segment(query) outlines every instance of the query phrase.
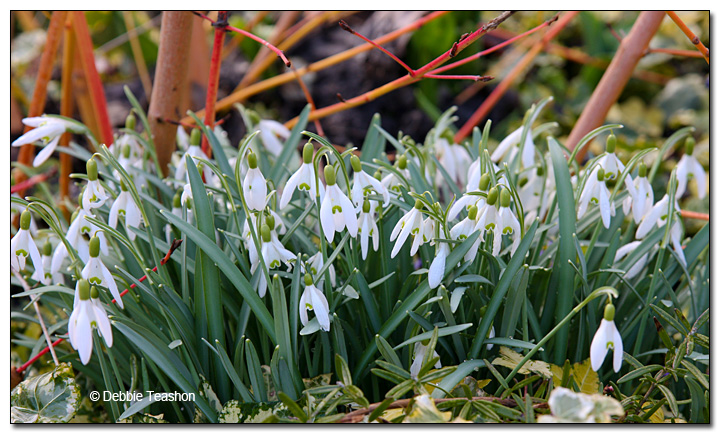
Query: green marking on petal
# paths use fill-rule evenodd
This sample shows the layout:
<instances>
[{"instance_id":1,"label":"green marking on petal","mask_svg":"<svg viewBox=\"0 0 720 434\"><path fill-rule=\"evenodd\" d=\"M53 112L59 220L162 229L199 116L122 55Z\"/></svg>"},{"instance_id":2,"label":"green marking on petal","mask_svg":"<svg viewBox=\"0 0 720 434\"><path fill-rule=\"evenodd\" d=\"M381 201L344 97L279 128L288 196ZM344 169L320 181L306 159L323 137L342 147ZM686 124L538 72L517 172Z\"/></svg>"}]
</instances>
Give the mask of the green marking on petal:
<instances>
[{"instance_id":1,"label":"green marking on petal","mask_svg":"<svg viewBox=\"0 0 720 434\"><path fill-rule=\"evenodd\" d=\"M310 186L306 183L301 183L298 187L299 190L308 191L310 191Z\"/></svg>"},{"instance_id":2,"label":"green marking on petal","mask_svg":"<svg viewBox=\"0 0 720 434\"><path fill-rule=\"evenodd\" d=\"M342 207L338 205L334 205L332 208L332 213L334 214L340 212L341 214L342 210Z\"/></svg>"}]
</instances>

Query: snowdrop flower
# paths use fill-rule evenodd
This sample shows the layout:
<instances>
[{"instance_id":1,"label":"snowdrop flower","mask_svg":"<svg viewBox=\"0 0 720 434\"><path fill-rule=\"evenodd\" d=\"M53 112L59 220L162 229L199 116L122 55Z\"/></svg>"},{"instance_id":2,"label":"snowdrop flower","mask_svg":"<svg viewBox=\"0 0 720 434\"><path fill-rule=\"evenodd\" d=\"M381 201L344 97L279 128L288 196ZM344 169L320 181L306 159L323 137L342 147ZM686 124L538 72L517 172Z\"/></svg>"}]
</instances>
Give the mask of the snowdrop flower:
<instances>
[{"instance_id":1,"label":"snowdrop flower","mask_svg":"<svg viewBox=\"0 0 720 434\"><path fill-rule=\"evenodd\" d=\"M190 147L190 137L185 130L182 125L178 125L176 133L176 137L177 149L185 151ZM193 128L193 131L198 129L197 128Z\"/></svg>"},{"instance_id":2,"label":"snowdrop flower","mask_svg":"<svg viewBox=\"0 0 720 434\"><path fill-rule=\"evenodd\" d=\"M187 170L187 161L186 156L190 156L194 159L203 158L203 159L207 158L200 146L201 134L198 129L193 129L190 136L190 141L187 149L180 159L175 170L174 178L177 180L182 180L186 178Z\"/></svg>"},{"instance_id":3,"label":"snowdrop flower","mask_svg":"<svg viewBox=\"0 0 720 434\"><path fill-rule=\"evenodd\" d=\"M470 166L468 170L468 181L466 187L466 192L476 191L480 182L481 178L485 173L482 173L481 160L479 156ZM507 187L507 181L505 178L504 171L497 177L497 183ZM498 166L491 162L490 163L492 172L497 174L500 170Z\"/></svg>"},{"instance_id":4,"label":"snowdrop flower","mask_svg":"<svg viewBox=\"0 0 720 434\"><path fill-rule=\"evenodd\" d=\"M644 216L637 229L636 234L636 239L642 239L652 230L653 226L662 227L668 222L668 215L669 195L665 194L662 199L655 204ZM673 211L681 211L676 199Z\"/></svg>"},{"instance_id":5,"label":"snowdrop flower","mask_svg":"<svg viewBox=\"0 0 720 434\"><path fill-rule=\"evenodd\" d=\"M364 261L367 257L370 237L372 238L373 250L378 252L380 238L379 237L379 231L371 210L370 200L364 199L360 214L358 218L358 232L360 236L362 257Z\"/></svg>"},{"instance_id":6,"label":"snowdrop flower","mask_svg":"<svg viewBox=\"0 0 720 434\"><path fill-rule=\"evenodd\" d=\"M86 164L86 168L88 180L88 183L83 194L82 201L82 207L87 211L93 208L98 208L102 206L109 197L99 181L98 178L97 164L95 160L91 158Z\"/></svg>"},{"instance_id":7,"label":"snowdrop flower","mask_svg":"<svg viewBox=\"0 0 720 434\"><path fill-rule=\"evenodd\" d=\"M374 190L378 194L382 195L383 199L383 206L388 207L390 198L388 188L375 178L363 171L360 160L357 156L353 155L351 158L351 164L354 172L353 177L353 186L351 192L351 198L359 213L361 204L365 195L365 190L368 189Z\"/></svg>"},{"instance_id":8,"label":"snowdrop flower","mask_svg":"<svg viewBox=\"0 0 720 434\"><path fill-rule=\"evenodd\" d=\"M480 209L485 203L485 199L483 196L472 194L464 194L461 198L454 202L449 211L448 210L447 220L452 221L459 215L462 210L469 210L470 207L475 206ZM487 193L488 188L491 180L490 175L486 173L479 178L479 181L472 190L468 190L468 193L473 192L480 192Z\"/></svg>"},{"instance_id":9,"label":"snowdrop flower","mask_svg":"<svg viewBox=\"0 0 720 434\"><path fill-rule=\"evenodd\" d=\"M64 284L64 279L62 274L58 272L52 274L52 262L53 248L49 241L46 241L41 252L43 267L42 265L42 270L36 270L37 276L34 277L36 281L41 282L45 285L50 285L51 283L58 284ZM42 271L42 276L37 272Z\"/></svg>"},{"instance_id":10,"label":"snowdrop flower","mask_svg":"<svg viewBox=\"0 0 720 434\"><path fill-rule=\"evenodd\" d=\"M87 279L90 284L103 286L108 288L120 308L124 308L121 296L116 283L109 270L98 257L100 252L100 239L94 235L89 242L89 251L90 257L81 273L83 279ZM77 303L77 299L74 301Z\"/></svg>"},{"instance_id":11,"label":"snowdrop flower","mask_svg":"<svg viewBox=\"0 0 720 434\"><path fill-rule=\"evenodd\" d=\"M632 253L641 243L641 241L634 241L620 247L616 252L614 260L615 264ZM634 277L644 268L647 263L649 255L649 252L639 258L625 274L624 277L630 279Z\"/></svg>"},{"instance_id":12,"label":"snowdrop flower","mask_svg":"<svg viewBox=\"0 0 720 434\"><path fill-rule=\"evenodd\" d=\"M434 258L429 268L428 275L428 281L430 289L436 288L441 283L445 273L447 256L450 252L450 248L448 243L440 242Z\"/></svg>"},{"instance_id":13,"label":"snowdrop flower","mask_svg":"<svg viewBox=\"0 0 720 434\"><path fill-rule=\"evenodd\" d=\"M283 145L280 141L280 137L285 141L290 135L290 131L282 124L273 120L260 120L257 126L260 132L260 138L263 144L275 157L279 156L283 149Z\"/></svg>"},{"instance_id":14,"label":"snowdrop flower","mask_svg":"<svg viewBox=\"0 0 720 434\"><path fill-rule=\"evenodd\" d=\"M10 145L16 147L41 141L45 146L37 155L33 162L33 167L38 167L47 160L56 148L63 133L67 131L75 133L82 133L83 131L77 124L62 119L44 116L38 117L23 118L22 122L26 125L34 128L21 136Z\"/></svg>"},{"instance_id":15,"label":"snowdrop flower","mask_svg":"<svg viewBox=\"0 0 720 434\"><path fill-rule=\"evenodd\" d=\"M417 379L423 364L423 361L428 351L428 345L421 342L416 342L414 346L414 357L413 362L410 368L410 374L413 379ZM434 367L438 369L442 367L440 360L435 363ZM434 350L432 358L439 357L438 353Z\"/></svg>"},{"instance_id":16,"label":"snowdrop flower","mask_svg":"<svg viewBox=\"0 0 720 434\"><path fill-rule=\"evenodd\" d=\"M524 209L527 213L526 222L532 222L537 217L543 218L547 212L550 204L554 200L555 192L554 175L551 162L549 160L547 165L548 173L545 177L545 170L542 166L538 166L536 170L533 170L529 176L520 179L518 195Z\"/></svg>"},{"instance_id":17,"label":"snowdrop flower","mask_svg":"<svg viewBox=\"0 0 720 434\"><path fill-rule=\"evenodd\" d=\"M322 253L318 251L317 253L310 257L307 261L306 265L303 266L303 270L306 274L310 274L317 282L318 286L322 286L325 277L324 274L318 277L318 272L323 268L324 264ZM336 287L336 274L334 265L331 263L327 270L330 277L331 286Z\"/></svg>"},{"instance_id":18,"label":"snowdrop flower","mask_svg":"<svg viewBox=\"0 0 720 434\"><path fill-rule=\"evenodd\" d=\"M313 146L308 141L303 148L303 163L300 167L288 180L283 190L279 205L279 209L284 209L289 203L292 198L295 189L307 192L312 200L318 195L318 186L320 191L319 193L321 200L324 197L325 189L322 183L317 184L313 164Z\"/></svg>"},{"instance_id":19,"label":"snowdrop flower","mask_svg":"<svg viewBox=\"0 0 720 434\"><path fill-rule=\"evenodd\" d=\"M11 213L11 219L14 220L18 214L20 214L28 208L25 206L15 202L11 202L11 207L10 205ZM31 217L29 230L32 235L36 235L38 230L37 225L32 217ZM21 198L17 193L12 193L10 197Z\"/></svg>"},{"instance_id":20,"label":"snowdrop flower","mask_svg":"<svg viewBox=\"0 0 720 434\"><path fill-rule=\"evenodd\" d=\"M613 368L616 373L620 371L623 359L623 347L622 338L614 323L615 307L611 304L607 304L604 313L604 317L592 341L590 350L591 366L594 371L598 371L601 367L610 348L613 350Z\"/></svg>"},{"instance_id":21,"label":"snowdrop flower","mask_svg":"<svg viewBox=\"0 0 720 434\"><path fill-rule=\"evenodd\" d=\"M477 225L478 207L474 205L469 208L467 217L453 227L450 231L450 235L452 239L462 241L478 230ZM480 236L468 251L464 257L465 262L473 260L477 254L481 240L481 237Z\"/></svg>"},{"instance_id":22,"label":"snowdrop flower","mask_svg":"<svg viewBox=\"0 0 720 434\"><path fill-rule=\"evenodd\" d=\"M654 199L653 189L647 178L647 169L645 163L640 161L638 175L634 180L634 194L629 195L623 202L623 212L627 217L632 207L632 215L635 223L640 223L644 215L653 207Z\"/></svg>"},{"instance_id":23,"label":"snowdrop flower","mask_svg":"<svg viewBox=\"0 0 720 434\"><path fill-rule=\"evenodd\" d=\"M332 242L335 232L339 232L346 228L352 237L356 237L358 230L358 223L355 208L350 200L341 190L336 181L336 175L333 165L327 165L324 170L327 185L325 197L322 200L320 211L321 226L328 242Z\"/></svg>"},{"instance_id":24,"label":"snowdrop flower","mask_svg":"<svg viewBox=\"0 0 720 434\"><path fill-rule=\"evenodd\" d=\"M39 251L31 235L30 230L31 214L27 210L22 212L20 220L20 228L11 240L11 268L17 272L25 270L27 258L30 257L33 264L34 269L43 273L43 262Z\"/></svg>"},{"instance_id":25,"label":"snowdrop flower","mask_svg":"<svg viewBox=\"0 0 720 434\"><path fill-rule=\"evenodd\" d=\"M471 164L470 156L465 148L458 144L450 144L446 138L439 138L435 144L435 150L438 160L452 180L458 184L462 185L467 176L468 169ZM444 179L438 168L436 178L439 181Z\"/></svg>"},{"instance_id":26,"label":"snowdrop flower","mask_svg":"<svg viewBox=\"0 0 720 434\"><path fill-rule=\"evenodd\" d=\"M301 322L305 327L308 323L308 311L313 310L322 330L326 332L330 331L329 305L325 296L313 283L312 277L309 274L305 274L304 279L306 287L300 299L299 306L299 311Z\"/></svg>"},{"instance_id":27,"label":"snowdrop flower","mask_svg":"<svg viewBox=\"0 0 720 434\"><path fill-rule=\"evenodd\" d=\"M677 165L677 189L676 196L680 197L685 193L688 180L694 178L696 182L698 194L698 198L703 199L706 195L706 173L702 166L693 155L695 143L695 140L690 136L686 141L685 150L685 154L682 156Z\"/></svg>"},{"instance_id":28,"label":"snowdrop flower","mask_svg":"<svg viewBox=\"0 0 720 434\"><path fill-rule=\"evenodd\" d=\"M181 192L177 192L173 199L172 214L182 219L182 197L180 193ZM169 222L165 226L165 230L166 240L169 244L171 242L172 230L172 226Z\"/></svg>"},{"instance_id":29,"label":"snowdrop flower","mask_svg":"<svg viewBox=\"0 0 720 434\"><path fill-rule=\"evenodd\" d=\"M91 292L89 282L85 279L80 279L76 286L76 297L78 301L73 310L68 322L68 334L70 342L73 348L77 350L84 365L89 362L92 352L93 342L92 331L93 327L97 327L99 333L105 341L107 347L112 347L113 342L112 335L112 330L107 315L98 298L98 291L94 286Z\"/></svg>"},{"instance_id":30,"label":"snowdrop flower","mask_svg":"<svg viewBox=\"0 0 720 434\"><path fill-rule=\"evenodd\" d=\"M248 156L248 161L249 169L245 176L243 183L243 192L249 209L257 211L261 211L264 210L267 193L267 188L266 181L257 164L257 155L251 152Z\"/></svg>"},{"instance_id":31,"label":"snowdrop flower","mask_svg":"<svg viewBox=\"0 0 720 434\"><path fill-rule=\"evenodd\" d=\"M477 221L475 229L480 231L480 239L484 241L484 235L486 231L494 231L498 223L498 216L497 203L499 194L498 191L498 187L493 187L488 191L487 198L483 206L478 208L478 212Z\"/></svg>"},{"instance_id":32,"label":"snowdrop flower","mask_svg":"<svg viewBox=\"0 0 720 434\"><path fill-rule=\"evenodd\" d=\"M524 125L520 127L511 133L504 139L499 144L491 156L491 160L496 163L502 160L509 161L513 160L522 147L521 162L523 168L529 168L535 165L535 158L536 152L531 125L533 124L540 113L540 110L535 110L528 124L530 126L525 138L524 147L520 143L523 133ZM530 115L529 111L526 116Z\"/></svg>"},{"instance_id":33,"label":"snowdrop flower","mask_svg":"<svg viewBox=\"0 0 720 434\"><path fill-rule=\"evenodd\" d=\"M513 255L520 243L520 225L518 220L514 213L509 208L511 197L510 193L508 189L503 189L500 195L500 209L498 216L497 227L496 225L493 241L493 255L497 256L500 252L500 248L502 235L510 235L512 239L511 253L509 254Z\"/></svg>"},{"instance_id":34,"label":"snowdrop flower","mask_svg":"<svg viewBox=\"0 0 720 434\"><path fill-rule=\"evenodd\" d=\"M605 182L606 176L603 168L596 165L587 180L581 193L579 201L579 207L577 213L577 219L582 218L586 212L589 204L591 203L599 207L603 224L606 229L610 227L611 217L615 215L615 209L614 205L610 203L610 193Z\"/></svg>"},{"instance_id":35,"label":"snowdrop flower","mask_svg":"<svg viewBox=\"0 0 720 434\"><path fill-rule=\"evenodd\" d=\"M292 266L292 262L297 258L294 254L286 249L284 247L277 237L272 236L270 227L266 224L263 224L260 231L261 235L261 254L264 262L268 270L279 267L283 261L287 266L289 270ZM267 283L264 272L260 274L258 290L260 297L264 297L267 287ZM251 273L255 273L260 263L259 259L252 264Z\"/></svg>"},{"instance_id":36,"label":"snowdrop flower","mask_svg":"<svg viewBox=\"0 0 720 434\"><path fill-rule=\"evenodd\" d=\"M80 207L73 215L72 221L65 236L67 241L78 253L83 262L87 263L89 259L89 246L88 241L82 236L86 234L90 237L97 236L100 241L100 249L103 255L109 255L109 250L108 243L104 233L95 225L89 222L85 217L95 217L95 215ZM53 254L51 272L54 274L58 272L64 259L68 256L68 252L65 243L59 242ZM82 203L82 197L78 200Z\"/></svg>"},{"instance_id":37,"label":"snowdrop flower","mask_svg":"<svg viewBox=\"0 0 720 434\"><path fill-rule=\"evenodd\" d=\"M611 134L607 139L606 144L606 153L597 160L597 165L604 170L604 180L618 180L625 169L625 165L620 161L615 152L617 140L615 135ZM624 181L626 188L631 195L635 196L633 178L628 174L625 178Z\"/></svg>"},{"instance_id":38,"label":"snowdrop flower","mask_svg":"<svg viewBox=\"0 0 720 434\"><path fill-rule=\"evenodd\" d=\"M120 182L121 192L113 204L110 211L108 221L109 226L113 228L117 228L117 221L119 215L124 217L127 235L131 241L136 238L136 234L128 228L132 227L139 228L143 221L141 211L122 181Z\"/></svg>"},{"instance_id":39,"label":"snowdrop flower","mask_svg":"<svg viewBox=\"0 0 720 434\"><path fill-rule=\"evenodd\" d=\"M391 259L397 255L407 239L410 235L414 236L410 253L413 257L424 240L424 225L423 216L420 210L424 207L420 200L416 200L413 208L408 212L398 221L393 230L390 237L391 242L397 239L391 253Z\"/></svg>"},{"instance_id":40,"label":"snowdrop flower","mask_svg":"<svg viewBox=\"0 0 720 434\"><path fill-rule=\"evenodd\" d=\"M388 191L391 190L398 192L400 191L399 187L403 184L400 178L391 172L384 177L381 181L383 185ZM407 178L409 177L409 172L407 168L407 158L404 154L398 157L394 166L401 174Z\"/></svg>"}]
</instances>

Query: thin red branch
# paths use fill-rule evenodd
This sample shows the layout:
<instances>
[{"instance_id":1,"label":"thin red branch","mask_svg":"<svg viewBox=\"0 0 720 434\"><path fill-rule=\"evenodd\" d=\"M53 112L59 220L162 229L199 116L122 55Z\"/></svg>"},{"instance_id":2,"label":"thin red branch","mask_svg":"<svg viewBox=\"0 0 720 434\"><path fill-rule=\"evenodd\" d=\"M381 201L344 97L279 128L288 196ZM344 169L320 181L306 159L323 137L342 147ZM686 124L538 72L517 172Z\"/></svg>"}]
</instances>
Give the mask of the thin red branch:
<instances>
[{"instance_id":1,"label":"thin red branch","mask_svg":"<svg viewBox=\"0 0 720 434\"><path fill-rule=\"evenodd\" d=\"M708 221L711 219L710 218L709 214L691 211L685 210L681 210L681 216L685 218L703 220Z\"/></svg>"},{"instance_id":2,"label":"thin red branch","mask_svg":"<svg viewBox=\"0 0 720 434\"><path fill-rule=\"evenodd\" d=\"M214 38L206 98L204 124L212 130L214 126L215 114L214 106L216 104L219 81L220 69L222 58L222 52L227 25L228 11L218 11L218 20L212 25L215 27ZM207 137L203 134L201 150L210 158L212 153Z\"/></svg>"},{"instance_id":3,"label":"thin red branch","mask_svg":"<svg viewBox=\"0 0 720 434\"><path fill-rule=\"evenodd\" d=\"M411 77L415 75L416 72L404 62L395 55L372 40L357 32L348 25L344 20L340 20L339 25L342 29L358 37L363 40L367 43L371 44L378 49L387 55L400 65L406 70L407 70Z\"/></svg>"},{"instance_id":4,"label":"thin red branch","mask_svg":"<svg viewBox=\"0 0 720 434\"><path fill-rule=\"evenodd\" d=\"M16 369L16 373L22 373L30 366L50 350L50 346L46 347L20 367ZM165 265L174 251L179 247L183 240L174 239L169 249L164 258L160 260L160 265ZM130 289L134 289L137 285L133 283L129 288L124 290L120 295L122 297L128 293ZM62 337L51 343L53 348L65 340ZM144 275L137 281L142 282L147 279L147 275ZM155 266L152 270L153 272L157 272L158 266ZM117 302L113 298L112 303Z\"/></svg>"},{"instance_id":5,"label":"thin red branch","mask_svg":"<svg viewBox=\"0 0 720 434\"><path fill-rule=\"evenodd\" d=\"M87 80L94 111L97 117L100 133L99 139L108 147L111 147L113 140L113 133L107 108L107 102L104 89L96 67L93 51L93 45L84 11L74 11L72 21L76 39L78 52L82 60L83 69Z\"/></svg>"},{"instance_id":6,"label":"thin red branch","mask_svg":"<svg viewBox=\"0 0 720 434\"><path fill-rule=\"evenodd\" d=\"M709 65L709 51L696 35L692 32L689 28L682 20L674 11L666 11L666 13L684 33L695 47L697 48L705 59Z\"/></svg>"},{"instance_id":7,"label":"thin red branch","mask_svg":"<svg viewBox=\"0 0 720 434\"><path fill-rule=\"evenodd\" d=\"M261 38L253 34L242 29L240 29L230 25L226 25L225 28L230 31L236 32L248 37L265 46L278 55L283 61L288 68L291 66L291 62L290 62L282 51L273 45ZM202 18L207 20L215 25L217 23L207 16L199 12L193 11L194 14Z\"/></svg>"},{"instance_id":8,"label":"thin red branch","mask_svg":"<svg viewBox=\"0 0 720 434\"><path fill-rule=\"evenodd\" d=\"M315 110L316 106L309 90L305 84L301 76L297 72L296 68L294 66L290 68L296 76L298 82L302 90L307 101L311 105L311 110ZM324 131L318 119L316 119L313 121L319 135L324 136Z\"/></svg>"},{"instance_id":9,"label":"thin red branch","mask_svg":"<svg viewBox=\"0 0 720 434\"><path fill-rule=\"evenodd\" d=\"M22 191L35 185L46 180L52 176L57 172L57 166L52 166L47 172L33 176L28 179L16 184L12 186L10 190L11 194Z\"/></svg>"},{"instance_id":10,"label":"thin red branch","mask_svg":"<svg viewBox=\"0 0 720 434\"><path fill-rule=\"evenodd\" d=\"M423 77L427 78L436 79L461 80L470 80L478 82L479 81L486 82L495 78L491 76L467 75L443 75L431 74L427 74Z\"/></svg>"}]
</instances>

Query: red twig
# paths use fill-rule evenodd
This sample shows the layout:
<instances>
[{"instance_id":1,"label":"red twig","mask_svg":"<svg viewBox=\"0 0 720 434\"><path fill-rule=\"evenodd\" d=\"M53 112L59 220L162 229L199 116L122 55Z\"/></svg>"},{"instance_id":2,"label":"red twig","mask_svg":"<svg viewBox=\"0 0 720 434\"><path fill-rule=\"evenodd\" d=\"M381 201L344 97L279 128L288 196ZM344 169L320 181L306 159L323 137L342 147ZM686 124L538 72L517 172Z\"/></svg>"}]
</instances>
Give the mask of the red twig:
<instances>
[{"instance_id":1,"label":"red twig","mask_svg":"<svg viewBox=\"0 0 720 434\"><path fill-rule=\"evenodd\" d=\"M710 218L709 214L685 210L681 210L681 216L685 218L703 220L708 221L711 219Z\"/></svg>"},{"instance_id":2,"label":"red twig","mask_svg":"<svg viewBox=\"0 0 720 434\"><path fill-rule=\"evenodd\" d=\"M113 133L107 109L107 102L103 86L95 64L95 58L93 52L93 45L85 15L83 11L74 11L72 21L77 43L77 49L80 55L94 110L97 117L100 133L100 139L109 149L113 142Z\"/></svg>"},{"instance_id":3,"label":"red twig","mask_svg":"<svg viewBox=\"0 0 720 434\"><path fill-rule=\"evenodd\" d=\"M214 39L206 97L206 101L204 121L205 125L212 129L214 125L215 113L214 109L217 98L221 61L222 61L222 52L227 25L228 11L218 11L218 20L213 25L215 28L214 35ZM210 158L212 153L207 137L203 135L201 150Z\"/></svg>"},{"instance_id":4,"label":"red twig","mask_svg":"<svg viewBox=\"0 0 720 434\"><path fill-rule=\"evenodd\" d=\"M666 11L666 13L684 33L695 47L697 48L705 59L709 65L709 51L700 40L689 28L682 20L674 11Z\"/></svg>"},{"instance_id":5,"label":"red twig","mask_svg":"<svg viewBox=\"0 0 720 434\"><path fill-rule=\"evenodd\" d=\"M507 46L552 24L558 19L559 15L557 15L534 28L506 40L487 49L469 56L466 58L443 66L432 71L433 74L437 74L455 68L489 54Z\"/></svg>"},{"instance_id":6,"label":"red twig","mask_svg":"<svg viewBox=\"0 0 720 434\"><path fill-rule=\"evenodd\" d=\"M250 38L261 44L265 46L278 55L283 61L287 67L291 67L291 63L282 51L273 45L261 38L253 34L242 29L240 29L230 25L226 25L224 29L238 33ZM193 11L194 14L200 17L209 21L215 25L216 22L207 16L201 13Z\"/></svg>"},{"instance_id":7,"label":"red twig","mask_svg":"<svg viewBox=\"0 0 720 434\"><path fill-rule=\"evenodd\" d=\"M297 72L296 68L294 66L290 68L296 76L298 82L302 90L307 101L311 105L311 110L315 110L316 106L312 97L310 93L301 76ZM319 135L325 136L324 131L320 123L319 119L316 119L313 121Z\"/></svg>"},{"instance_id":8,"label":"red twig","mask_svg":"<svg viewBox=\"0 0 720 434\"><path fill-rule=\"evenodd\" d=\"M52 176L57 172L57 166L52 166L47 172L33 176L28 179L16 184L12 186L10 190L11 194L22 191L35 185L46 180Z\"/></svg>"},{"instance_id":9,"label":"red twig","mask_svg":"<svg viewBox=\"0 0 720 434\"><path fill-rule=\"evenodd\" d=\"M343 20L339 21L339 26L344 30L358 37L368 43L372 45L387 55L400 65L406 70L407 70L410 76L414 77L416 72L410 67L395 55L378 44L372 40L357 32L353 29Z\"/></svg>"},{"instance_id":10,"label":"red twig","mask_svg":"<svg viewBox=\"0 0 720 434\"><path fill-rule=\"evenodd\" d=\"M16 369L17 373L22 373L30 366L51 349L48 345L35 356L30 359L23 365ZM183 240L174 239L169 249L164 258L160 260L160 265L165 265L174 251L179 247ZM137 285L133 283L129 288L124 290L120 295L122 297L128 293L130 289L134 289ZM53 348L65 340L62 337L51 343ZM142 282L147 279L147 275L144 275L137 281ZM156 272L159 266L155 266L152 271ZM113 298L112 303L117 302Z\"/></svg>"},{"instance_id":11,"label":"red twig","mask_svg":"<svg viewBox=\"0 0 720 434\"><path fill-rule=\"evenodd\" d=\"M423 77L427 78L438 79L461 80L469 80L486 82L491 80L495 77L489 76L467 75L443 75L431 74L427 74Z\"/></svg>"}]
</instances>

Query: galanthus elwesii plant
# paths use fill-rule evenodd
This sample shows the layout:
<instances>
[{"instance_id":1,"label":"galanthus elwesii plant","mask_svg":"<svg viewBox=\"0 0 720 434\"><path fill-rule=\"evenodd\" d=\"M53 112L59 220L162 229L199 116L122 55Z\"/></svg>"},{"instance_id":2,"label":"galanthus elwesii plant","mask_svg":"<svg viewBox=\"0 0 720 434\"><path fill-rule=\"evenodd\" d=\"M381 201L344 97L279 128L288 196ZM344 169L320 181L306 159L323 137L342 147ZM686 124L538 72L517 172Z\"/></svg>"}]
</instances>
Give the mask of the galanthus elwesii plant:
<instances>
[{"instance_id":1,"label":"galanthus elwesii plant","mask_svg":"<svg viewBox=\"0 0 720 434\"><path fill-rule=\"evenodd\" d=\"M13 205L23 210L11 240L12 283L23 289L13 297L42 305L45 336L13 335L18 345L29 347L26 358L56 356L58 371L69 362L81 398L93 391L145 393L149 390L195 394L189 403L151 400L85 402L83 412L102 411L107 421L154 419L177 422L280 421L329 422L358 417L367 421L398 421L421 416L458 421L551 421L566 420L633 421L699 418L697 399L703 402L708 388L709 226L689 227L679 204L691 178L702 196L706 173L696 164L690 127L674 133L662 148L636 149L619 124L597 127L570 150L556 139L558 124L542 123L550 97L531 107L521 121L498 131L489 121L468 140L454 141L454 108L440 115L426 138L386 131L376 115L361 148L345 146L306 130L310 109L306 107L291 130L240 107L248 132L237 146L198 120L190 133L181 128L176 136L182 148L171 168L156 166L154 137L144 129L148 119L128 90L134 113L111 148L97 142L88 128L49 115L17 143L43 140L52 146L57 135L70 129L97 145L94 153L73 142L66 152L86 164L86 174L75 174L81 196L61 203L45 195L12 198ZM687 143L683 160L674 168L660 162L678 143ZM76 402L60 396L65 411L78 412ZM34 322L27 313L13 313L13 321ZM583 149L591 152L581 164L577 157ZM31 218L40 229L31 233Z\"/></svg>"}]
</instances>

